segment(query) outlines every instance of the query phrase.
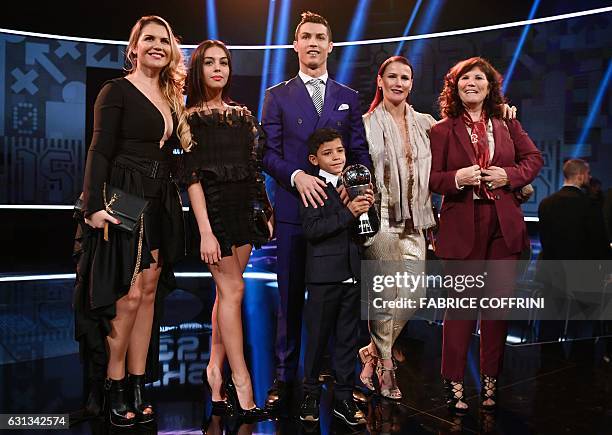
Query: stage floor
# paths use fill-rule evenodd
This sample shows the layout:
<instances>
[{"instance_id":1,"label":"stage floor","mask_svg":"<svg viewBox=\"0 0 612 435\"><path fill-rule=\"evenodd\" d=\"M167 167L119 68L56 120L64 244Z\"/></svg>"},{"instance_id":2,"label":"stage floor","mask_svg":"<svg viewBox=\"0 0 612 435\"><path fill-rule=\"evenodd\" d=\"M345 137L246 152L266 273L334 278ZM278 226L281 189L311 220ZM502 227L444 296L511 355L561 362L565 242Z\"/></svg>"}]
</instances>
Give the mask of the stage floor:
<instances>
[{"instance_id":1,"label":"stage floor","mask_svg":"<svg viewBox=\"0 0 612 435\"><path fill-rule=\"evenodd\" d=\"M210 311L214 296L212 282L205 270L196 270L196 275L181 271L178 280L179 289L166 300L161 339L161 380L151 388L158 415L157 426L122 433L203 433L219 434L223 433L258 434L338 433L405 434L480 433L508 434L612 434L612 365L609 361L612 337L594 337L591 323L571 325L566 342L556 339L558 325L529 325L517 323L512 325L506 349L503 375L500 379L499 409L496 414L478 413L478 336L474 335L466 376L468 402L471 408L465 418L454 417L446 410L439 373L442 329L439 323L413 319L404 331L397 347L406 359L399 366L397 375L404 397L400 404L370 396L367 408L368 425L354 430L331 415L332 385L325 387L320 424L314 427L302 425L293 411L276 420L244 425L234 419L210 417L210 399L202 386L201 373L208 360L210 341ZM68 278L16 280L4 277L0 284L0 413L70 413L82 407L82 372L73 335L71 304L73 279ZM273 379L273 356L274 314L278 298L271 253L258 251L247 270L244 306L246 353L250 365L257 403L263 405L267 390ZM89 421L73 427L68 434L110 433L102 422ZM364 327L359 341L363 344L368 340ZM551 341L542 340L546 334Z\"/></svg>"}]
</instances>

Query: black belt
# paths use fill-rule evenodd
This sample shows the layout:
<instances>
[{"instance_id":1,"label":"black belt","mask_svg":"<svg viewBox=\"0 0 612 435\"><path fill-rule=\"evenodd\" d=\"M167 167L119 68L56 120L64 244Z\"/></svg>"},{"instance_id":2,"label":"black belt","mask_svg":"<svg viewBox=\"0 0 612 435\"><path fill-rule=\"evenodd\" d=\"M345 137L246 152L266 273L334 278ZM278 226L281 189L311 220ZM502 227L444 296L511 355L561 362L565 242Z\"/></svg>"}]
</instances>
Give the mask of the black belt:
<instances>
[{"instance_id":1,"label":"black belt","mask_svg":"<svg viewBox=\"0 0 612 435\"><path fill-rule=\"evenodd\" d=\"M147 177L155 179L168 179L171 173L170 169L170 165L168 162L160 161L124 154L120 154L114 159L113 164L115 166L136 171Z\"/></svg>"}]
</instances>

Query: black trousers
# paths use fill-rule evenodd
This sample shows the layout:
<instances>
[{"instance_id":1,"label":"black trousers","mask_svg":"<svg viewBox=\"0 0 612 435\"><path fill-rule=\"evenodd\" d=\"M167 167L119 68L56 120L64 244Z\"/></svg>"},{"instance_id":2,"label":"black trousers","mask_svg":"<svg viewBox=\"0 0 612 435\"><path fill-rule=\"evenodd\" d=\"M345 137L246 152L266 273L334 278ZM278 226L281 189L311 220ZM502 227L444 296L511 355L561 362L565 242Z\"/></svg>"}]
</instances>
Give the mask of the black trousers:
<instances>
[{"instance_id":1,"label":"black trousers","mask_svg":"<svg viewBox=\"0 0 612 435\"><path fill-rule=\"evenodd\" d=\"M320 397L320 387L318 379L322 362L330 337L335 337L332 353L333 364L335 368L335 399L340 400L348 400L352 398L352 392L355 382L355 366L359 328L359 315L360 287L356 284L333 283L331 284L307 284L308 295L304 309L304 319L307 330L307 339L304 364L304 381L303 385L304 393Z\"/></svg>"}]
</instances>

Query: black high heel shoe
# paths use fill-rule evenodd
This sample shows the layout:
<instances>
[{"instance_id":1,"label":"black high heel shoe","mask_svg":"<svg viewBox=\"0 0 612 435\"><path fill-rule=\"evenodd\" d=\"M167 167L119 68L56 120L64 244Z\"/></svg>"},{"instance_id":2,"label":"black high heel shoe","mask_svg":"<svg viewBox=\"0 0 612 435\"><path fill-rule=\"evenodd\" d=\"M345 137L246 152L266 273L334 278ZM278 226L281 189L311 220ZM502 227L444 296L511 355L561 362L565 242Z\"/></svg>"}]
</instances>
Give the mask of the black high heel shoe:
<instances>
[{"instance_id":1,"label":"black high heel shoe","mask_svg":"<svg viewBox=\"0 0 612 435\"><path fill-rule=\"evenodd\" d=\"M145 393L145 375L136 375L128 374L129 386L132 393L132 405L135 411L138 423L144 424L149 423L155 420L155 413L153 409L153 406L144 399ZM144 411L150 408L150 412L146 413Z\"/></svg>"},{"instance_id":2,"label":"black high heel shoe","mask_svg":"<svg viewBox=\"0 0 612 435\"><path fill-rule=\"evenodd\" d=\"M203 374L203 382L206 387L207 388L211 398L212 410L212 415L221 416L230 413L232 409L231 405L228 400L227 395L225 399L220 401L216 401L212 400L212 388L208 379L206 369L204 369Z\"/></svg>"},{"instance_id":3,"label":"black high heel shoe","mask_svg":"<svg viewBox=\"0 0 612 435\"><path fill-rule=\"evenodd\" d=\"M444 386L446 393L446 403L449 410L457 414L464 414L468 412L468 408L460 408L456 406L460 401L465 403L464 392L464 387L463 382L457 382L446 379L443 379Z\"/></svg>"},{"instance_id":4,"label":"black high heel shoe","mask_svg":"<svg viewBox=\"0 0 612 435\"><path fill-rule=\"evenodd\" d=\"M267 418L268 414L265 410L260 408L255 405L252 409L243 409L240 404L237 393L236 388L230 376L226 383L226 390L228 401L232 409L233 414L244 420L249 421L263 420Z\"/></svg>"},{"instance_id":5,"label":"black high heel shoe","mask_svg":"<svg viewBox=\"0 0 612 435\"><path fill-rule=\"evenodd\" d=\"M128 413L133 411L127 401L125 386L125 378L120 380L115 380L107 378L104 385L106 397L106 404L111 425L119 427L130 427L134 425L136 421L135 417L130 418L126 417Z\"/></svg>"},{"instance_id":6,"label":"black high heel shoe","mask_svg":"<svg viewBox=\"0 0 612 435\"><path fill-rule=\"evenodd\" d=\"M482 374L481 377L481 390L480 394L481 398L481 408L484 410L490 411L494 410L497 406L497 379L498 378ZM494 404L485 404L483 403L488 400L492 400Z\"/></svg>"}]
</instances>

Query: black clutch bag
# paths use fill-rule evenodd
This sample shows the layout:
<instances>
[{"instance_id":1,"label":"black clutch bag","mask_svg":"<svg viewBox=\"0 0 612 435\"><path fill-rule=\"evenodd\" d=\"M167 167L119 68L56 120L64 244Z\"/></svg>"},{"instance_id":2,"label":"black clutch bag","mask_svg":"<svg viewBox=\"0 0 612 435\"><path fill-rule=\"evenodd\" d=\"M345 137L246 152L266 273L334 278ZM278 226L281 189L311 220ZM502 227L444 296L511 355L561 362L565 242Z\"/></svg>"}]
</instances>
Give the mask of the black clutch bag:
<instances>
[{"instance_id":1,"label":"black clutch bag","mask_svg":"<svg viewBox=\"0 0 612 435\"><path fill-rule=\"evenodd\" d=\"M271 236L270 231L268 225L268 216L266 213L266 207L258 201L254 201L252 204L251 213L251 226L254 233L256 239L264 241L268 241L272 235Z\"/></svg>"},{"instance_id":2,"label":"black clutch bag","mask_svg":"<svg viewBox=\"0 0 612 435\"><path fill-rule=\"evenodd\" d=\"M148 205L148 201L138 196L127 193L115 187L105 184L103 192L105 207L107 212L120 220L120 224L113 225L114 228L128 232L134 233Z\"/></svg>"},{"instance_id":3,"label":"black clutch bag","mask_svg":"<svg viewBox=\"0 0 612 435\"><path fill-rule=\"evenodd\" d=\"M138 196L127 193L118 188L105 184L103 188L103 194L106 212L118 218L121 224L112 224L114 228L124 231L134 233L142 217L144 212L148 205L148 201ZM77 215L82 217L83 202L81 194L77 200L74 207Z\"/></svg>"}]
</instances>

